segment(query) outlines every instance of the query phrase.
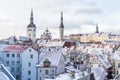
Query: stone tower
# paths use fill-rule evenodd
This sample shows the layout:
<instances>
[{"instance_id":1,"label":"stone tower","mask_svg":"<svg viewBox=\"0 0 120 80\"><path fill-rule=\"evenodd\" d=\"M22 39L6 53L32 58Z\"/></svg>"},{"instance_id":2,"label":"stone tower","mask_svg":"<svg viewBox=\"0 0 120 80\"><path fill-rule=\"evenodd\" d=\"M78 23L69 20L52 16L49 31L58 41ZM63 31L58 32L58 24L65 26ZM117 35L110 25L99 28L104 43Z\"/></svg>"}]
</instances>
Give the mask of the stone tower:
<instances>
[{"instance_id":1,"label":"stone tower","mask_svg":"<svg viewBox=\"0 0 120 80\"><path fill-rule=\"evenodd\" d=\"M33 44L36 40L36 27L33 20L33 10L31 9L30 24L27 26L27 37L29 37L33 42Z\"/></svg>"},{"instance_id":2,"label":"stone tower","mask_svg":"<svg viewBox=\"0 0 120 80\"><path fill-rule=\"evenodd\" d=\"M64 37L64 31L63 18L63 13L61 11L61 18L60 22L59 31L60 32L59 37L60 41L63 41Z\"/></svg>"}]
</instances>

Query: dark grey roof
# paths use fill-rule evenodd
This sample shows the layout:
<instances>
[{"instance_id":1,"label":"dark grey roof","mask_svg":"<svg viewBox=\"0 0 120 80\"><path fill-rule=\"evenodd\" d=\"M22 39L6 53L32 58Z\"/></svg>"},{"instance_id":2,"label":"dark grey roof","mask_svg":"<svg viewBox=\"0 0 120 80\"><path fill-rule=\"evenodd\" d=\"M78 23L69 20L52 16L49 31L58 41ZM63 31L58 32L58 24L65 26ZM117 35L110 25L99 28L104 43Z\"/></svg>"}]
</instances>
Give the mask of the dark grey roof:
<instances>
[{"instance_id":1,"label":"dark grey roof","mask_svg":"<svg viewBox=\"0 0 120 80\"><path fill-rule=\"evenodd\" d=\"M30 24L26 27L29 28L36 28L36 27L33 20L34 20L33 17L33 10L31 8L31 13L30 20Z\"/></svg>"},{"instance_id":2,"label":"dark grey roof","mask_svg":"<svg viewBox=\"0 0 120 80\"><path fill-rule=\"evenodd\" d=\"M27 27L30 28L36 28L35 24L30 23Z\"/></svg>"}]
</instances>

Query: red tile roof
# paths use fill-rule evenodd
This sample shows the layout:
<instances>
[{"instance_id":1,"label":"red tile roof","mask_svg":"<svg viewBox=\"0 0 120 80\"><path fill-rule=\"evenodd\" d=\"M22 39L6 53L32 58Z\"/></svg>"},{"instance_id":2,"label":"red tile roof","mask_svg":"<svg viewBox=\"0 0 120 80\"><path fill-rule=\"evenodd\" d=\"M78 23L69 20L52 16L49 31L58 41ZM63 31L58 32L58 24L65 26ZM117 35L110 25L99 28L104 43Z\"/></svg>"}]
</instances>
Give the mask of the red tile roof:
<instances>
[{"instance_id":1,"label":"red tile roof","mask_svg":"<svg viewBox=\"0 0 120 80\"><path fill-rule=\"evenodd\" d=\"M25 50L27 47L28 49L28 46L16 45L9 45L5 47L4 50L5 51L16 51L21 52Z\"/></svg>"}]
</instances>

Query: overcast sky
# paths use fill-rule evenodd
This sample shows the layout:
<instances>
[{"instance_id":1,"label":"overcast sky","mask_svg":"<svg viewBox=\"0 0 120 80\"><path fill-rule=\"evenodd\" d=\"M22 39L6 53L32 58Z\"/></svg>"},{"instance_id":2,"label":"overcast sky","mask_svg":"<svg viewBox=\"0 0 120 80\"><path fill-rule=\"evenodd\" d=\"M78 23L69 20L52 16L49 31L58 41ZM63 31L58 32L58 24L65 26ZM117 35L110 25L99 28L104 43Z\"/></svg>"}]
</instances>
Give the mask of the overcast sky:
<instances>
[{"instance_id":1,"label":"overcast sky","mask_svg":"<svg viewBox=\"0 0 120 80\"><path fill-rule=\"evenodd\" d=\"M34 16L34 23L36 24L37 30L37 37L41 37L40 36L46 28L48 28L54 38L58 36L60 21L60 14L62 10L63 12L64 19L65 35L77 33L91 33L95 32L95 24L98 23L99 29L102 32L110 32L119 34L120 32L120 0L1 0L0 3L0 39L4 39L11 36L26 36L26 28L30 21L30 16L31 8L33 8Z\"/></svg>"}]
</instances>

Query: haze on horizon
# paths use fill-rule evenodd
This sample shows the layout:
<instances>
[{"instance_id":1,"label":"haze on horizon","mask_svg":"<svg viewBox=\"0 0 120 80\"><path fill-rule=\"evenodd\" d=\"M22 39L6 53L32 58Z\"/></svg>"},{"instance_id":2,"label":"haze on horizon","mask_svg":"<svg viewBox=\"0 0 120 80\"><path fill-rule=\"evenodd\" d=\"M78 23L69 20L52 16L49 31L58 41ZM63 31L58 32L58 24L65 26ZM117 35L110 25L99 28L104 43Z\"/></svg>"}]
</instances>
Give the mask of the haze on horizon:
<instances>
[{"instance_id":1,"label":"haze on horizon","mask_svg":"<svg viewBox=\"0 0 120 80\"><path fill-rule=\"evenodd\" d=\"M95 32L95 24L98 23L99 29L100 31L105 32L110 32L118 34L120 34L120 23L119 25L120 17L120 9L119 11L120 4L120 0L77 0L34 0L1 0L0 5L0 34L0 39L4 39L14 35L18 37L21 36L26 36L26 28L30 21L30 16L31 8L33 8L34 18L34 23L36 24L37 30L37 38L41 37L40 36L46 28L48 28L54 38L58 38L60 21L60 14L62 10L64 18L65 35L77 33L91 33Z\"/></svg>"}]
</instances>

